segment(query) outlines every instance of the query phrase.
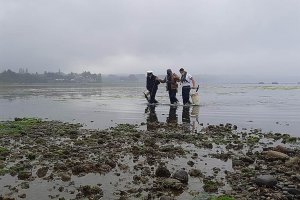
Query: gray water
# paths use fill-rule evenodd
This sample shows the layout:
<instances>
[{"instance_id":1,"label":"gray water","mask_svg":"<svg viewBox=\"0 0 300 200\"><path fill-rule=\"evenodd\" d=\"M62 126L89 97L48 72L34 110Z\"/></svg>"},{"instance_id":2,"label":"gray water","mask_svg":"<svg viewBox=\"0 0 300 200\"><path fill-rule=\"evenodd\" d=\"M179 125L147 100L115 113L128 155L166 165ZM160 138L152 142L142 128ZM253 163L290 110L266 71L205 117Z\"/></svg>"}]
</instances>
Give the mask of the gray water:
<instances>
[{"instance_id":1,"label":"gray water","mask_svg":"<svg viewBox=\"0 0 300 200\"><path fill-rule=\"evenodd\" d=\"M300 85L292 84L277 85L241 84L211 85L201 85L199 90L201 102L200 107L196 106L190 108L181 106L175 107L167 105L169 102L167 92L162 84L157 93L157 100L164 105L159 105L154 108L149 109L143 96L144 86L134 84L119 86L105 86L99 85L16 85L0 85L0 121L7 120L11 120L17 117L36 117L48 120L58 120L70 122L83 123L86 128L97 128L102 129L114 126L118 123L130 123L139 124L154 121L165 122L168 120L172 120L178 123L189 123L191 130L196 130L201 128L200 124L210 124L231 123L236 125L240 128L259 128L266 132L270 131L275 132L289 133L290 135L300 136ZM181 91L179 90L177 97L181 100ZM148 128L145 124L144 129Z\"/></svg>"}]
</instances>

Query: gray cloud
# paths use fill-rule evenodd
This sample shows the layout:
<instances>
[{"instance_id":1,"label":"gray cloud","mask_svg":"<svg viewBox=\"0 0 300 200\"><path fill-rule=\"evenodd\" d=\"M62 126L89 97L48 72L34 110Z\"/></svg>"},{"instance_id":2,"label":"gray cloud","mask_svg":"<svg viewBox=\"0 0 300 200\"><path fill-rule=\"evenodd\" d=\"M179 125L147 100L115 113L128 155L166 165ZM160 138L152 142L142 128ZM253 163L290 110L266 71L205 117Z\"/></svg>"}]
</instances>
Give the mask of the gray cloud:
<instances>
[{"instance_id":1,"label":"gray cloud","mask_svg":"<svg viewBox=\"0 0 300 200\"><path fill-rule=\"evenodd\" d=\"M300 51L300 1L296 0L214 0L195 0L191 1L157 0L151 1L139 0L106 1L86 0L25 0L0 0L0 70L11 68L16 70L21 67L27 67L31 72L56 71L60 69L67 72L81 72L85 70L102 73L141 73L150 68L158 73L164 73L166 68L178 69L183 65L193 73L224 74L258 74L291 75L299 73L300 58L298 55Z\"/></svg>"}]
</instances>

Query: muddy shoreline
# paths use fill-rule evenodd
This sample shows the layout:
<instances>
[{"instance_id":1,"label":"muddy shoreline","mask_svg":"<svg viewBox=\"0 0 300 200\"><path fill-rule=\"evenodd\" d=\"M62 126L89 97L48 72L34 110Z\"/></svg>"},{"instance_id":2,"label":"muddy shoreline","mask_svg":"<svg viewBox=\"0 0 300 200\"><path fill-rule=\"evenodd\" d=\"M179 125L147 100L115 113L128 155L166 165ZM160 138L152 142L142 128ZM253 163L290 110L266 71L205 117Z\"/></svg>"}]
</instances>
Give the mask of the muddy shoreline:
<instances>
[{"instance_id":1,"label":"muddy shoreline","mask_svg":"<svg viewBox=\"0 0 300 200\"><path fill-rule=\"evenodd\" d=\"M43 121L38 119L24 118L17 118L13 121L0 122L0 184L1 188L0 199L169 199L300 199L300 139L287 134L277 133L264 133L258 129L246 130L231 124L203 125L201 130L192 130L188 128L189 124L165 123L159 122L136 124L120 124L114 127L103 130L82 128L81 124L72 124L59 121ZM145 125L147 130L142 130Z\"/></svg>"}]
</instances>

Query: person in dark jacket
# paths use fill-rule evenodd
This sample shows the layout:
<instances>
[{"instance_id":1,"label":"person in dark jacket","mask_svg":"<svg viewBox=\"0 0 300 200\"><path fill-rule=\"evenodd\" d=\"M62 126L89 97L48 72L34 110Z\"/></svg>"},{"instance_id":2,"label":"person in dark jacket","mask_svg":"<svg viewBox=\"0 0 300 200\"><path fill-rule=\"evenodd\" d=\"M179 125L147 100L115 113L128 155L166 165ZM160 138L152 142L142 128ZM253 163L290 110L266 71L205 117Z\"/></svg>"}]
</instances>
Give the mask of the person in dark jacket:
<instances>
[{"instance_id":1,"label":"person in dark jacket","mask_svg":"<svg viewBox=\"0 0 300 200\"><path fill-rule=\"evenodd\" d=\"M177 98L176 99L176 94L178 90L178 84L177 82L181 81L180 80L179 76L174 73L173 74L171 69L168 69L167 72L167 74L164 80L160 80L161 83L166 83L166 88L169 93L170 104L174 104L179 102Z\"/></svg>"},{"instance_id":2,"label":"person in dark jacket","mask_svg":"<svg viewBox=\"0 0 300 200\"><path fill-rule=\"evenodd\" d=\"M158 90L158 86L160 83L160 82L157 76L153 75L153 72L151 71L147 71L147 78L146 87L147 89L150 93L150 99L148 99L148 102L151 103L158 103L158 102L155 98L157 90Z\"/></svg>"}]
</instances>

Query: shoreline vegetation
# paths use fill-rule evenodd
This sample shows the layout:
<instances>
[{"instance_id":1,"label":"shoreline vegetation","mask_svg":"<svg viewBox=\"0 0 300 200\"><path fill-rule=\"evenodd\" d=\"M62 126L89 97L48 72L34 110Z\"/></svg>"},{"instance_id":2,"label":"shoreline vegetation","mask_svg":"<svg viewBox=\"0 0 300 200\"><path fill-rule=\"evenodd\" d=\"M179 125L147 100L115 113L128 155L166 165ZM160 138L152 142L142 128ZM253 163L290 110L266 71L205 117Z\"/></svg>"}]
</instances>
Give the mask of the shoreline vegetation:
<instances>
[{"instance_id":1,"label":"shoreline vegetation","mask_svg":"<svg viewBox=\"0 0 300 200\"><path fill-rule=\"evenodd\" d=\"M46 121L34 118L15 118L15 120L0 122L0 182L1 190L0 199L12 199L41 197L51 199L150 199L158 199L162 200L181 199L202 200L206 199L217 200L263 199L300 199L300 139L283 133L264 133L259 129L247 130L231 124L203 125L201 130L191 130L189 124L165 123L159 122L136 124L119 124L108 129L101 130L83 128L81 124L74 124L57 121ZM39 190L38 184L45 185L44 190ZM91 179L93 184L88 184Z\"/></svg>"},{"instance_id":2,"label":"shoreline vegetation","mask_svg":"<svg viewBox=\"0 0 300 200\"><path fill-rule=\"evenodd\" d=\"M0 72L0 83L5 84L22 84L20 85L29 84L64 84L68 83L75 84L109 84L116 83L120 84L129 83L133 83L144 84L146 79L144 74L110 74L92 73L88 71L85 71L81 73L73 73L75 72L65 73L60 71L56 72L50 72L46 71L43 73L34 72L36 73L31 73L26 69L20 68L18 72L8 69ZM197 82L203 84L248 84L271 85L287 85L285 84L300 85L299 77L295 76L296 77L266 77L242 75L238 75L214 74L215 75L207 74L194 74L194 77ZM163 78L166 76L163 74L156 74L159 78Z\"/></svg>"}]
</instances>

